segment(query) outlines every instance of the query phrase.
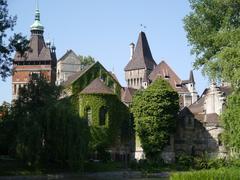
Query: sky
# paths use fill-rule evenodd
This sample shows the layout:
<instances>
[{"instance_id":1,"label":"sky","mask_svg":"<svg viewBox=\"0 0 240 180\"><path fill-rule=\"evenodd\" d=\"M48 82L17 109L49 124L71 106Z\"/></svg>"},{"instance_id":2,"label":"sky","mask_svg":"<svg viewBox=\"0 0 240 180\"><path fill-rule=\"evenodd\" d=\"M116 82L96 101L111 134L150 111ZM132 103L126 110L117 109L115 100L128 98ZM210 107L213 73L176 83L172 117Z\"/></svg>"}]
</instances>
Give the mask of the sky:
<instances>
[{"instance_id":1,"label":"sky","mask_svg":"<svg viewBox=\"0 0 240 180\"><path fill-rule=\"evenodd\" d=\"M39 7L41 15L41 22L45 29L44 34L45 40L53 41L56 47L57 58L60 59L68 49L72 49L76 54L85 55L90 55L104 65L110 71L114 71L122 86L126 86L124 75L124 68L128 63L130 56L130 50L129 45L132 41L136 44L139 32L144 31L147 37L153 57L158 65L162 59L166 61L182 80L188 79L191 68L195 58L190 54L191 46L189 46L184 28L183 18L191 11L188 0L60 0L39 0ZM34 15L36 7L36 0L8 0L9 15L17 15L17 23L13 31L20 32L30 38L30 26L34 20ZM0 80L0 104L4 101L11 102L12 95L11 82L11 76L4 82ZM209 84L208 79L203 77L200 71L194 71L197 91L200 95ZM141 27L142 23L146 28Z\"/></svg>"}]
</instances>

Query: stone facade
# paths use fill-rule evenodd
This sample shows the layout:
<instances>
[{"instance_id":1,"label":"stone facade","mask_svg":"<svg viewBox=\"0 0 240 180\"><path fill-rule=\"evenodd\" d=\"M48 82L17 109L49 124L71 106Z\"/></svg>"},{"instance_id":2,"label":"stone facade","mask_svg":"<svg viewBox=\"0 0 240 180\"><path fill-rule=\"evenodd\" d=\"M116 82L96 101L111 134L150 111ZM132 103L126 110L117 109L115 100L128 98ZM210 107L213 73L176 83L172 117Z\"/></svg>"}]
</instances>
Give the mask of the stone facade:
<instances>
[{"instance_id":1,"label":"stone facade","mask_svg":"<svg viewBox=\"0 0 240 180\"><path fill-rule=\"evenodd\" d=\"M68 77L82 70L81 67L80 59L78 57L74 52L73 50L69 50L58 60L57 65L57 79L56 84L60 85L62 83L66 81L67 81Z\"/></svg>"},{"instance_id":2,"label":"stone facade","mask_svg":"<svg viewBox=\"0 0 240 180\"><path fill-rule=\"evenodd\" d=\"M181 108L190 106L192 104L197 101L198 95L195 88L195 83L193 73L194 72L190 71L190 75L188 80L181 80L165 61L162 61L157 65L152 57L151 51L148 44L146 36L144 32L140 32L136 48L132 42L130 45L130 60L125 69L125 79L128 87L125 89L126 93L122 93L125 95L128 94L128 97L134 95L129 93L129 89L140 89L144 88L145 89L153 82L158 78L161 77L168 81L174 90L175 89L179 93L180 106ZM162 156L169 162L173 160L170 160L173 158L175 153L174 144L174 137L172 137L172 145L167 147L166 148ZM135 156L136 159L140 159L145 157L141 145L136 143ZM124 97L122 100L127 104L130 105L129 99L132 99Z\"/></svg>"}]
</instances>

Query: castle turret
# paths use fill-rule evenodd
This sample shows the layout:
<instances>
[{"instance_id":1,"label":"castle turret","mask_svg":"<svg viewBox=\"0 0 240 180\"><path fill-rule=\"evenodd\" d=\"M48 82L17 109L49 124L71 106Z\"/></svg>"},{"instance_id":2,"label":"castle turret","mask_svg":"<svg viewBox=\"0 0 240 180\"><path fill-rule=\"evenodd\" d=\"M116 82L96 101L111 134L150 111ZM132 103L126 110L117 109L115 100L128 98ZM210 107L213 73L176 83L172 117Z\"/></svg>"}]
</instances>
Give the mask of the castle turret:
<instances>
[{"instance_id":1,"label":"castle turret","mask_svg":"<svg viewBox=\"0 0 240 180\"><path fill-rule=\"evenodd\" d=\"M139 89L143 87L147 87L148 81L148 77L152 70L155 68L156 64L152 56L145 33L144 32L140 32L137 43L136 47L134 50L134 45L132 42L130 45L131 51L130 60L124 70L125 70L125 79L127 83L127 86L132 88Z\"/></svg>"},{"instance_id":2,"label":"castle turret","mask_svg":"<svg viewBox=\"0 0 240 180\"><path fill-rule=\"evenodd\" d=\"M56 47L50 47L49 43L45 43L43 34L44 32L44 27L40 21L40 12L38 6L36 8L34 22L31 26L31 36L29 45L29 49L23 54L16 52L13 63L13 74L12 79L13 99L16 99L18 96L19 88L27 84L32 77L42 75L51 83L55 83L56 77Z\"/></svg>"}]
</instances>

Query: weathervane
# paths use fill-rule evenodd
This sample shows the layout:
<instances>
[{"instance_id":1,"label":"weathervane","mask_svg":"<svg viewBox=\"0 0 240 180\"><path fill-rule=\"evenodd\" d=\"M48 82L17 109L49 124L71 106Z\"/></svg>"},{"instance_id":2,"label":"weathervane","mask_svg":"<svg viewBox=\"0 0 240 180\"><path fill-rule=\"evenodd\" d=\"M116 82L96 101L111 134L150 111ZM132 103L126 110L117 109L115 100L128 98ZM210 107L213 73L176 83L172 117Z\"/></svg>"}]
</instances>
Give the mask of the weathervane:
<instances>
[{"instance_id":1,"label":"weathervane","mask_svg":"<svg viewBox=\"0 0 240 180\"><path fill-rule=\"evenodd\" d=\"M140 25L140 26L143 31L146 30L147 27L145 25L141 24Z\"/></svg>"}]
</instances>

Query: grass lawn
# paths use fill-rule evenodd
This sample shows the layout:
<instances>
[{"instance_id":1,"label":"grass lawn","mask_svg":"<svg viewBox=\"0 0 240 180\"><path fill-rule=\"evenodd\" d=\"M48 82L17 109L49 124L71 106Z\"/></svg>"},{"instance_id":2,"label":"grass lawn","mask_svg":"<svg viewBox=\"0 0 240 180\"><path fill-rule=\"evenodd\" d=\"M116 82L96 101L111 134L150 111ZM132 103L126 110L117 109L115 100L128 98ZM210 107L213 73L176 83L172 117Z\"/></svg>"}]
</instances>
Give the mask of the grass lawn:
<instances>
[{"instance_id":1,"label":"grass lawn","mask_svg":"<svg viewBox=\"0 0 240 180\"><path fill-rule=\"evenodd\" d=\"M239 180L240 178L240 168L219 168L221 169L216 169L202 170L196 171L178 172L174 173L170 176L170 180L211 180L215 179L224 180Z\"/></svg>"}]
</instances>

